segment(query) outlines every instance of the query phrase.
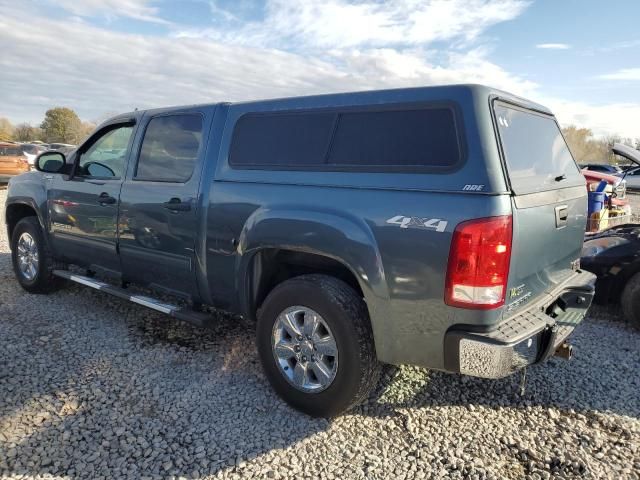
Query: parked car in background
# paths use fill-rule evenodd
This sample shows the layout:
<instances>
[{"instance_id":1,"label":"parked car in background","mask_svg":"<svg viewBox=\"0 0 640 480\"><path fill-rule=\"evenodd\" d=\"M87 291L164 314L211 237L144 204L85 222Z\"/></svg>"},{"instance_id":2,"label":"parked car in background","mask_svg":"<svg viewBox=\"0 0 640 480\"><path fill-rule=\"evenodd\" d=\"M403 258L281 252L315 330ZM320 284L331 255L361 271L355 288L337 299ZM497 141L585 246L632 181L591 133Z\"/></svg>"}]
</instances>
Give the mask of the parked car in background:
<instances>
[{"instance_id":1,"label":"parked car in background","mask_svg":"<svg viewBox=\"0 0 640 480\"><path fill-rule=\"evenodd\" d=\"M4 183L8 182L10 178L30 170L29 164L27 158L23 152L20 144L9 142L0 142L0 183Z\"/></svg>"},{"instance_id":2,"label":"parked car in background","mask_svg":"<svg viewBox=\"0 0 640 480\"><path fill-rule=\"evenodd\" d=\"M50 143L49 146L49 150L62 151L60 150L67 149L73 149L77 147L77 145L61 143Z\"/></svg>"},{"instance_id":3,"label":"parked car in background","mask_svg":"<svg viewBox=\"0 0 640 480\"><path fill-rule=\"evenodd\" d=\"M629 189L638 190L640 189L640 167L633 167L618 175L625 178L626 184Z\"/></svg>"},{"instance_id":4,"label":"parked car in background","mask_svg":"<svg viewBox=\"0 0 640 480\"><path fill-rule=\"evenodd\" d=\"M619 177L625 180L627 188L634 189L640 189L640 150L637 150L627 145L617 143L612 146L612 152L628 161L632 164L621 172L616 174Z\"/></svg>"},{"instance_id":5,"label":"parked car in background","mask_svg":"<svg viewBox=\"0 0 640 480\"><path fill-rule=\"evenodd\" d=\"M624 318L633 325L640 329L640 224L624 224L596 234L588 238L584 244L581 260L581 267L597 275L595 302L601 304L620 303Z\"/></svg>"},{"instance_id":6,"label":"parked car in background","mask_svg":"<svg viewBox=\"0 0 640 480\"><path fill-rule=\"evenodd\" d=\"M52 143L48 145L48 150L52 151L56 151L62 153L66 156L69 156L77 147L77 145L58 143Z\"/></svg>"},{"instance_id":7,"label":"parked car in background","mask_svg":"<svg viewBox=\"0 0 640 480\"><path fill-rule=\"evenodd\" d=\"M579 166L584 170L584 169L592 171L614 175L623 173L624 169L618 165L604 164L583 164Z\"/></svg>"},{"instance_id":8,"label":"parked car in background","mask_svg":"<svg viewBox=\"0 0 640 480\"><path fill-rule=\"evenodd\" d=\"M30 166L33 167L36 157L41 153L48 149L48 145L44 144L24 143L20 144L20 146L24 155L25 155Z\"/></svg>"},{"instance_id":9,"label":"parked car in background","mask_svg":"<svg viewBox=\"0 0 640 480\"><path fill-rule=\"evenodd\" d=\"M626 223L589 236L584 244L581 259L581 267L597 275L596 292L595 301L601 304L612 303L620 303L624 318L635 326L640 328L640 224ZM629 178L629 174L634 173L633 177L638 177L636 173L640 168L640 152L628 146L616 143L612 148L613 152L638 166L627 170L625 178Z\"/></svg>"}]
</instances>

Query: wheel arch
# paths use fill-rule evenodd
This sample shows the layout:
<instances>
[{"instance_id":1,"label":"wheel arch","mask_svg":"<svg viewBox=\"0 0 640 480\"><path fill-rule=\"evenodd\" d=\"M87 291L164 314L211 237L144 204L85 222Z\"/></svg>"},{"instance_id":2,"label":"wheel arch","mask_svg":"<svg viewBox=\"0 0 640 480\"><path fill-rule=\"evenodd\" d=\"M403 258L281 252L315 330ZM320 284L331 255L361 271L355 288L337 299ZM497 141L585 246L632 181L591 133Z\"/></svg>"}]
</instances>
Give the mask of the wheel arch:
<instances>
[{"instance_id":1,"label":"wheel arch","mask_svg":"<svg viewBox=\"0 0 640 480\"><path fill-rule=\"evenodd\" d=\"M291 248L272 248L264 247L253 253L248 263L245 278L246 303L249 310L254 312L259 309L267 295L279 284L291 278L303 275L315 273L328 275L342 280L355 290L364 299L364 292L361 284L356 274L348 265L333 257Z\"/></svg>"},{"instance_id":2,"label":"wheel arch","mask_svg":"<svg viewBox=\"0 0 640 480\"><path fill-rule=\"evenodd\" d=\"M242 313L250 318L254 318L261 303L272 288L286 279L303 274L322 273L339 278L356 290L365 300L375 337L381 323L387 321L388 316L384 313L389 298L382 261L373 233L363 220L347 216L342 212L312 211L293 208L265 208L257 211L248 219L239 237L238 248L236 284Z\"/></svg>"},{"instance_id":3,"label":"wheel arch","mask_svg":"<svg viewBox=\"0 0 640 480\"><path fill-rule=\"evenodd\" d=\"M5 218L9 242L10 244L15 227L19 221L26 217L36 217L41 228L42 228L44 235L46 232L42 219L34 205L26 201L15 201L6 206L5 214Z\"/></svg>"}]
</instances>

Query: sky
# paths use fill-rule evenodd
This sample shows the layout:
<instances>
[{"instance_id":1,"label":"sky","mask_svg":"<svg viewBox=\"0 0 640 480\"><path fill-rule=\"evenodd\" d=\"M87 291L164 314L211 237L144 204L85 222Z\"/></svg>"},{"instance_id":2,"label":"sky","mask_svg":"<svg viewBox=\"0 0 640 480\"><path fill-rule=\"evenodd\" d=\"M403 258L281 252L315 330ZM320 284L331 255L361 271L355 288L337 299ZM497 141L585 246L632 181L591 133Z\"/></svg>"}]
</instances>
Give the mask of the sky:
<instances>
[{"instance_id":1,"label":"sky","mask_svg":"<svg viewBox=\"0 0 640 480\"><path fill-rule=\"evenodd\" d=\"M500 88L546 105L554 111L561 124L591 128L595 134L640 138L640 0L393 0L19 0L0 0L0 116L15 122L40 123L47 108L64 105L75 110L83 120L98 122L116 113L159 106L244 100L360 90L459 83L480 83Z\"/></svg>"}]
</instances>

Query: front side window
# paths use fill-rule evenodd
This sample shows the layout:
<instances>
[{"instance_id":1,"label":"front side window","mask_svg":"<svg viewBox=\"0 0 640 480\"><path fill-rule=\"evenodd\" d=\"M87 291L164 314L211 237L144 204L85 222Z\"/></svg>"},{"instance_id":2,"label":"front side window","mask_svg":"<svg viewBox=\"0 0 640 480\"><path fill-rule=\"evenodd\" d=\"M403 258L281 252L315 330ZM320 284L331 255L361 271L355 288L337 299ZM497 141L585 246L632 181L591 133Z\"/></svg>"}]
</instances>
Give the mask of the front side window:
<instances>
[{"instance_id":1,"label":"front side window","mask_svg":"<svg viewBox=\"0 0 640 480\"><path fill-rule=\"evenodd\" d=\"M133 128L132 126L121 126L108 131L96 140L86 151L81 154L78 166L78 175L90 177L105 178L119 178L123 175L127 151Z\"/></svg>"},{"instance_id":2,"label":"front side window","mask_svg":"<svg viewBox=\"0 0 640 480\"><path fill-rule=\"evenodd\" d=\"M171 182L186 182L192 175L198 156L202 140L202 117L198 114L181 114L177 115L169 115L152 118L147 127L141 148L135 176L136 180Z\"/></svg>"},{"instance_id":3,"label":"front side window","mask_svg":"<svg viewBox=\"0 0 640 480\"><path fill-rule=\"evenodd\" d=\"M495 107L496 119L512 188L517 193L528 193L555 188L561 188L584 180L553 117L499 103Z\"/></svg>"}]
</instances>

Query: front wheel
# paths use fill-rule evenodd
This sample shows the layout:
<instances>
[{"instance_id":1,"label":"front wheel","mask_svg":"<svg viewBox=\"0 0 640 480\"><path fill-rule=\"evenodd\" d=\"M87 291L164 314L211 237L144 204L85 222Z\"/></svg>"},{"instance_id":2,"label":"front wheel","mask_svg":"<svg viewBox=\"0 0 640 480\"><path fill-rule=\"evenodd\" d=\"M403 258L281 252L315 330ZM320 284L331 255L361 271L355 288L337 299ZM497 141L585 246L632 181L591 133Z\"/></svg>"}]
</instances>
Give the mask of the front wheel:
<instances>
[{"instance_id":1,"label":"front wheel","mask_svg":"<svg viewBox=\"0 0 640 480\"><path fill-rule=\"evenodd\" d=\"M17 223L13 231L11 241L12 260L15 276L22 287L30 293L48 293L63 285L63 280L51 274L56 265L50 252L39 223L36 217L25 217Z\"/></svg>"},{"instance_id":2,"label":"front wheel","mask_svg":"<svg viewBox=\"0 0 640 480\"><path fill-rule=\"evenodd\" d=\"M379 379L380 365L376 357L372 331L366 307L362 298L347 284L333 277L315 274L296 277L280 284L267 296L258 314L257 344L261 360L267 377L278 394L292 406L310 415L328 417L337 415L349 409L367 396Z\"/></svg>"}]
</instances>

